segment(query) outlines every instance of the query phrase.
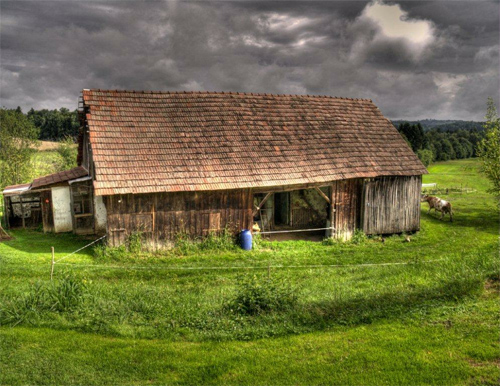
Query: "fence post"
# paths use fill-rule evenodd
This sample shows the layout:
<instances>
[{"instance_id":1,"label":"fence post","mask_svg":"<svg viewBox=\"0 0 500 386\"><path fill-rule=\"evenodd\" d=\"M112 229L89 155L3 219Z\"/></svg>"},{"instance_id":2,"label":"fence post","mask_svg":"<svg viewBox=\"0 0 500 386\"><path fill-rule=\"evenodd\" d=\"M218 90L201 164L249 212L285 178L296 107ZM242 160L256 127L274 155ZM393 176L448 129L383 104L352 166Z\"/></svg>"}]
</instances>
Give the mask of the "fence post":
<instances>
[{"instance_id":1,"label":"fence post","mask_svg":"<svg viewBox=\"0 0 500 386\"><path fill-rule=\"evenodd\" d=\"M51 272L50 279L52 282L53 278L53 275L55 262L55 258L54 247L51 247L52 257L51 268Z\"/></svg>"}]
</instances>

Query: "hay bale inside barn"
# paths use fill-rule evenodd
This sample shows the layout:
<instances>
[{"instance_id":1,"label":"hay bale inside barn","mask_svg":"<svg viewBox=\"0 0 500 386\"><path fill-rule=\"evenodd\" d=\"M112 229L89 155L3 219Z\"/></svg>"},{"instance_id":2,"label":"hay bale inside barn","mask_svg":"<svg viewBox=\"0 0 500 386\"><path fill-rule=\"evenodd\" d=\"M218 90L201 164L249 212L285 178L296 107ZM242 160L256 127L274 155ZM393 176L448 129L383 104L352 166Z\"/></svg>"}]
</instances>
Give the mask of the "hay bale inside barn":
<instances>
[{"instance_id":1,"label":"hay bale inside barn","mask_svg":"<svg viewBox=\"0 0 500 386\"><path fill-rule=\"evenodd\" d=\"M121 245L132 232L141 232L153 241L173 239L179 231L195 237L229 228L235 233L256 223L265 230L294 230L329 227L332 237L348 237L358 228L369 234L385 234L419 230L419 197L422 175L427 171L391 123L370 100L314 96L195 92L147 92L96 90L83 90L80 103L82 129L80 138L78 162L88 171L93 183L93 194L103 197L107 215L107 231L111 245Z\"/></svg>"}]
</instances>

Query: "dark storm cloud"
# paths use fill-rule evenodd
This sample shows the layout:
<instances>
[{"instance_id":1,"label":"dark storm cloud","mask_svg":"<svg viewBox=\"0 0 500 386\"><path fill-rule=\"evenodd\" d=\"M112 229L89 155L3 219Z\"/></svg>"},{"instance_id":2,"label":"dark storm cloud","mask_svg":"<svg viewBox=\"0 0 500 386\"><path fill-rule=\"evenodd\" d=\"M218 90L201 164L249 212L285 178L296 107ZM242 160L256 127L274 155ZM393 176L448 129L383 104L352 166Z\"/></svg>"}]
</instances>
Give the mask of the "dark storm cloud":
<instances>
[{"instance_id":1,"label":"dark storm cloud","mask_svg":"<svg viewBox=\"0 0 500 386\"><path fill-rule=\"evenodd\" d=\"M40 108L75 107L79 92L84 88L106 88L168 90L205 90L315 94L370 98L391 118L426 118L482 119L487 96L498 98L498 51L499 35L498 2L413 2L393 3L341 2L162 2L158 1L80 2L55 1L51 2L1 1L1 104L7 107Z\"/></svg>"}]
</instances>

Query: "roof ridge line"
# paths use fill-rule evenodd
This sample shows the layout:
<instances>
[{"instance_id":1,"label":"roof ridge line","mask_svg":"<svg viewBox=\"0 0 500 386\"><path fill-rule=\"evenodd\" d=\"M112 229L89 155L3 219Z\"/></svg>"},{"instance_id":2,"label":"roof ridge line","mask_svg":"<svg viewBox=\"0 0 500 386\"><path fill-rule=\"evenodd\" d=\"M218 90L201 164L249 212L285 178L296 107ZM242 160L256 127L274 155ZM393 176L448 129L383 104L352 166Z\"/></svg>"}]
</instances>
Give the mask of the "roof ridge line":
<instances>
[{"instance_id":1,"label":"roof ridge line","mask_svg":"<svg viewBox=\"0 0 500 386\"><path fill-rule=\"evenodd\" d=\"M177 91L143 90L109 89L83 89L82 92L94 92L117 93L147 94L179 95L200 95L204 94L209 95L227 95L250 96L277 97L296 97L319 98L338 99L342 100L365 101L373 102L372 99L366 98L361 98L343 97L328 95L300 94L284 94L262 93L231 91Z\"/></svg>"}]
</instances>

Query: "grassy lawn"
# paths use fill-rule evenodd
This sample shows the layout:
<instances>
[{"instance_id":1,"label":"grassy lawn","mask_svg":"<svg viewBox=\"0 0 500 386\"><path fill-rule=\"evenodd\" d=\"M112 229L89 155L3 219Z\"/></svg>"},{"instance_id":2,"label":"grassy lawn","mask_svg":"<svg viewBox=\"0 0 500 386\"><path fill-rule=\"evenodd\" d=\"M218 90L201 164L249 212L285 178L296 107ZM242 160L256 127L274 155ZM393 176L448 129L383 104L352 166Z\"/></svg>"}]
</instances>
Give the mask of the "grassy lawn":
<instances>
[{"instance_id":1,"label":"grassy lawn","mask_svg":"<svg viewBox=\"0 0 500 386\"><path fill-rule=\"evenodd\" d=\"M439 221L436 215L427 215L427 204L423 204L421 230L405 243L405 236L361 240L359 244L341 243L326 244L300 241L274 242L260 241L253 251L246 252L224 244L207 248L185 246L162 254L133 253L85 249L55 265L55 281L50 283L50 247L55 246L57 260L93 240L69 235L46 235L31 231L12 231L16 239L0 244L0 323L0 384L326 384L498 384L500 378L499 313L498 211L493 198L485 192L489 182L478 173L478 160L462 160L433 165L423 182L437 182L440 188L465 186L478 190L470 194L451 193L442 197L452 202L455 214L454 222ZM248 301L269 307L256 312L249 312Z\"/></svg>"}]
</instances>

